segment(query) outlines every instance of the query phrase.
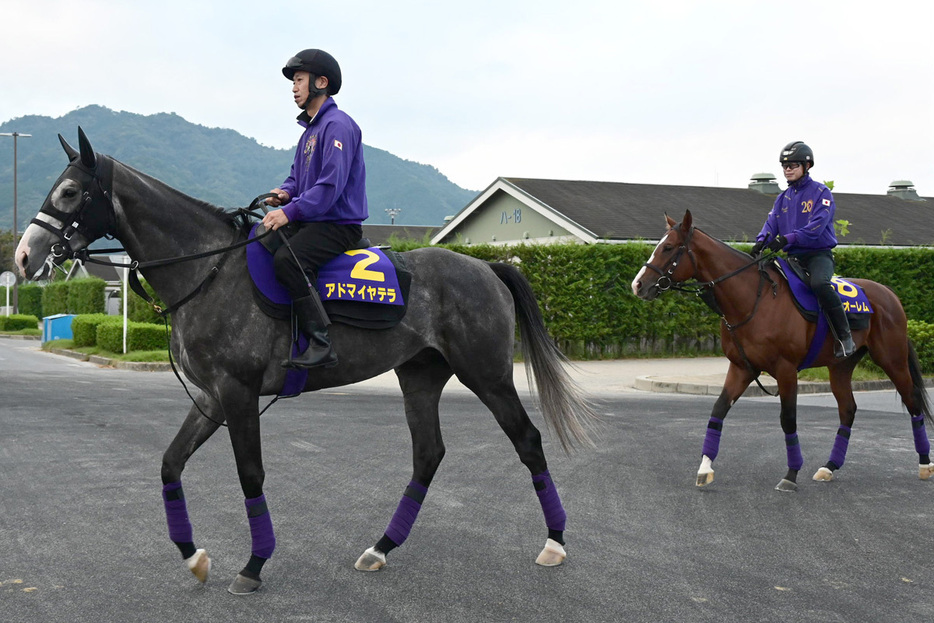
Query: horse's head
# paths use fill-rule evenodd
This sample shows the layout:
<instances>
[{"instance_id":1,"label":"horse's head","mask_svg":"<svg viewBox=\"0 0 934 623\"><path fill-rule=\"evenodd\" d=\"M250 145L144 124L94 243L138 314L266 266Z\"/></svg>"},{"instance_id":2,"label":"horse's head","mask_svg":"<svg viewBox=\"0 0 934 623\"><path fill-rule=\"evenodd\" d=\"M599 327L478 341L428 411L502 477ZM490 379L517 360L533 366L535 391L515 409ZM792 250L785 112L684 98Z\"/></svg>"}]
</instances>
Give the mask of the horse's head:
<instances>
[{"instance_id":1,"label":"horse's head","mask_svg":"<svg viewBox=\"0 0 934 623\"><path fill-rule=\"evenodd\" d=\"M644 300L653 300L662 292L668 289L674 284L681 283L695 276L696 267L690 247L694 232L693 221L690 210L687 210L681 223L677 224L673 219L666 215L668 229L648 260L635 277L631 285L633 293ZM688 258L692 261L682 261Z\"/></svg>"},{"instance_id":2,"label":"horse's head","mask_svg":"<svg viewBox=\"0 0 934 623\"><path fill-rule=\"evenodd\" d=\"M15 252L15 262L22 276L27 279L36 280L49 278L54 266L74 257L98 238L115 233L115 216L112 194L113 160L107 156L95 153L83 130L79 128L79 151L72 148L60 134L59 139L70 161L51 189L38 214L24 232Z\"/></svg>"}]
</instances>

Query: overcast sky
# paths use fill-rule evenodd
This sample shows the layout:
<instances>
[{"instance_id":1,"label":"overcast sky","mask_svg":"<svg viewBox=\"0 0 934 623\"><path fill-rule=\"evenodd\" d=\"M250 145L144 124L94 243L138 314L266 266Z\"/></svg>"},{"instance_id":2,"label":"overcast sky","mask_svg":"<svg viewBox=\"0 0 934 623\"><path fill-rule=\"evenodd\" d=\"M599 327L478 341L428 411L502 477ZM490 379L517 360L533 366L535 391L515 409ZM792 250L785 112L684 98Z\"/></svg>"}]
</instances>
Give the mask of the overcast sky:
<instances>
[{"instance_id":1,"label":"overcast sky","mask_svg":"<svg viewBox=\"0 0 934 623\"><path fill-rule=\"evenodd\" d=\"M342 65L344 85L335 101L361 125L365 143L412 161L433 165L459 186L479 191L503 176L745 188L752 173L768 172L782 180L776 158L786 142L804 139L816 153L815 179L835 181L836 192L883 194L894 179L911 179L922 196L934 196L934 2L894 0L872 3L815 0L804 2L646 0L642 1L366 1L315 2L182 0L0 0L0 122L32 113L56 117L90 104L141 114L173 112L196 124L233 129L274 148L293 148L300 134L288 81L279 72L285 61L301 49L315 47L330 51Z\"/></svg>"}]
</instances>

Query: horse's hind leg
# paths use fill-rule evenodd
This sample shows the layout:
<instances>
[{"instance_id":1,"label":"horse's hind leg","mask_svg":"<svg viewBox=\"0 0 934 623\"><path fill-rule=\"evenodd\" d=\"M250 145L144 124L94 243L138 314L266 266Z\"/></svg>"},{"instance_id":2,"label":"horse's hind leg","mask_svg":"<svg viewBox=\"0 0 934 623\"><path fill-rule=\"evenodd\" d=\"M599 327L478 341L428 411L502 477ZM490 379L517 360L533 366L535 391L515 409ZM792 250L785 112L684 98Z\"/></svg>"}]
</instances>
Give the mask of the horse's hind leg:
<instances>
[{"instance_id":1,"label":"horse's hind leg","mask_svg":"<svg viewBox=\"0 0 934 623\"><path fill-rule=\"evenodd\" d=\"M404 397L406 417L413 443L413 475L383 535L375 545L364 552L355 563L355 568L362 571L377 571L386 565L386 555L406 540L413 526L432 480L443 458L445 450L441 435L438 406L443 388L452 375L452 371L445 360L437 353L425 353L420 357L405 364L396 369Z\"/></svg>"},{"instance_id":2,"label":"horse's hind leg","mask_svg":"<svg viewBox=\"0 0 934 623\"><path fill-rule=\"evenodd\" d=\"M497 422L513 444L521 462L528 468L532 476L533 487L541 505L548 533L545 545L535 562L543 566L558 566L566 559L564 532L566 525L566 514L548 468L544 453L541 434L531 421L517 394L512 378L512 365L510 361L507 372L497 378L478 378L473 374L459 373L458 378L477 395L493 414Z\"/></svg>"},{"instance_id":3,"label":"horse's hind leg","mask_svg":"<svg viewBox=\"0 0 934 623\"><path fill-rule=\"evenodd\" d=\"M833 447L828 460L826 464L817 470L813 477L815 481L831 481L836 470L842 467L845 461L849 440L857 409L857 405L853 394L851 381L853 372L863 355L859 354L829 367L829 374L831 390L837 403L840 424L837 431Z\"/></svg>"},{"instance_id":4,"label":"horse's hind leg","mask_svg":"<svg viewBox=\"0 0 934 623\"><path fill-rule=\"evenodd\" d=\"M162 473L163 497L170 538L179 549L187 567L201 583L205 583L211 567L211 561L204 549L197 549L194 544L193 534L181 481L181 474L188 459L219 427L222 416L214 414L214 422L203 415L194 404L185 421L163 456ZM203 394L197 398L199 406L208 414L213 413Z\"/></svg>"},{"instance_id":5,"label":"horse's hind leg","mask_svg":"<svg viewBox=\"0 0 934 623\"><path fill-rule=\"evenodd\" d=\"M930 444L925 427L925 419L931 419L930 405L916 352L906 338L904 348L871 348L870 352L874 360L891 379L910 415L915 448L919 456L919 478L927 481L934 473L934 465L930 458Z\"/></svg>"}]
</instances>

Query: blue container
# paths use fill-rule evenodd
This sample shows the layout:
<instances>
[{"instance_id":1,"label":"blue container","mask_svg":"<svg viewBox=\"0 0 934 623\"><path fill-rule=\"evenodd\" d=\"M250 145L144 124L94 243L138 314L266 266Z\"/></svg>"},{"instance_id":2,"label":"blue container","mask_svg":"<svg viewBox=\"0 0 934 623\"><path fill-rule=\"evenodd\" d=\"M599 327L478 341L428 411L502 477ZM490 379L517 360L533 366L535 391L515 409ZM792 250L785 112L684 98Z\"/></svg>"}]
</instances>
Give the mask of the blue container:
<instances>
[{"instance_id":1,"label":"blue container","mask_svg":"<svg viewBox=\"0 0 934 623\"><path fill-rule=\"evenodd\" d=\"M72 326L72 319L76 316L73 314L58 314L43 318L42 342L61 339L73 339Z\"/></svg>"}]
</instances>

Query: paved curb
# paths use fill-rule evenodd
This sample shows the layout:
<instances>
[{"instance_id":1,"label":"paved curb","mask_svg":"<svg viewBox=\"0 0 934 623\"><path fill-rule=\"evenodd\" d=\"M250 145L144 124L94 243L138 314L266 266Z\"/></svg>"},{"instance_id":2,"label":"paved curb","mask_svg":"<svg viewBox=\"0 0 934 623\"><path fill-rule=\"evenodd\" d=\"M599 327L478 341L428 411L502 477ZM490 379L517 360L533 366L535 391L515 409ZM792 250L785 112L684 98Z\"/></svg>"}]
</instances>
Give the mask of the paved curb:
<instances>
[{"instance_id":1,"label":"paved curb","mask_svg":"<svg viewBox=\"0 0 934 623\"><path fill-rule=\"evenodd\" d=\"M720 396L726 375L708 375L710 376L680 377L675 376L665 377L642 376L635 379L635 388L643 391ZM890 380L853 381L852 385L853 391L869 391L894 390L894 385ZM766 394L753 382L742 395L746 397L759 397L777 394L777 382L770 377L760 377L760 381L771 394ZM830 382L817 382L801 381L798 385L798 394L831 393ZM928 387L934 386L934 379L926 378L924 384Z\"/></svg>"},{"instance_id":2,"label":"paved curb","mask_svg":"<svg viewBox=\"0 0 934 623\"><path fill-rule=\"evenodd\" d=\"M171 364L167 362L130 362L103 357L96 355L89 356L81 352L58 348L52 348L49 352L56 354L91 363L100 366L118 369L148 372L159 372L171 370Z\"/></svg>"}]
</instances>

